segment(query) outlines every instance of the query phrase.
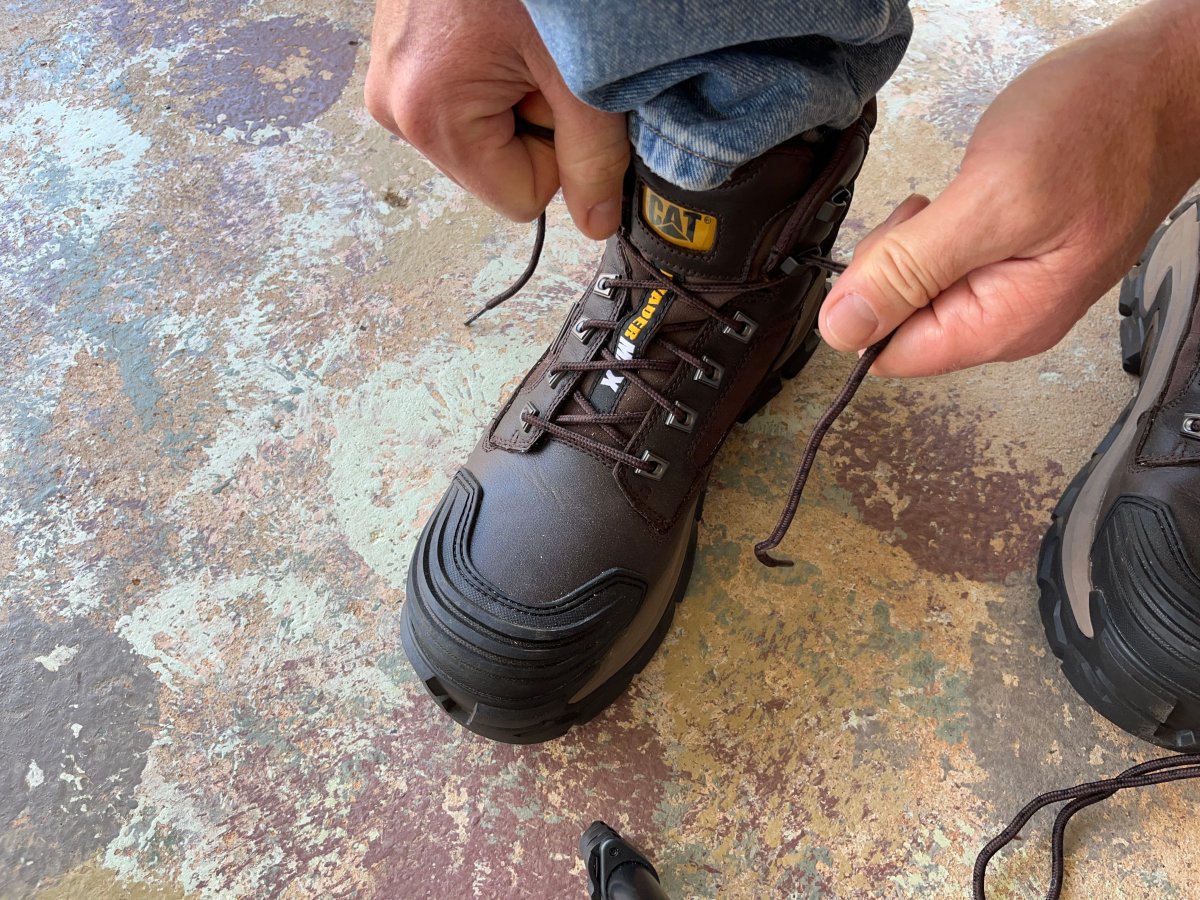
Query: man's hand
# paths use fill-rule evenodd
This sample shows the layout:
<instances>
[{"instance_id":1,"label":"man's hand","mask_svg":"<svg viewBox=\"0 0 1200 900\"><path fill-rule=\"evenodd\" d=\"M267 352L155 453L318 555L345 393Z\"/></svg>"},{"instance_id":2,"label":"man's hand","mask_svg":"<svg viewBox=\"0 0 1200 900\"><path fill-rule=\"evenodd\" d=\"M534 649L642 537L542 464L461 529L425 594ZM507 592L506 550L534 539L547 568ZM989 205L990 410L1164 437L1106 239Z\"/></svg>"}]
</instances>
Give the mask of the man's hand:
<instances>
[{"instance_id":1,"label":"man's hand","mask_svg":"<svg viewBox=\"0 0 1200 900\"><path fill-rule=\"evenodd\" d=\"M1035 64L1000 94L981 120L969 144L958 176L933 203L917 195L906 201L858 246L853 263L840 278L820 314L820 332L836 350L860 350L901 327L872 370L884 376L932 375L993 361L1024 358L1052 347L1132 263L1156 226L1198 176L1194 125L1200 118L1200 93L1192 59L1200 23L1195 0L1161 0L1140 9L1108 29L1064 47Z\"/></svg>"},{"instance_id":2,"label":"man's hand","mask_svg":"<svg viewBox=\"0 0 1200 900\"><path fill-rule=\"evenodd\" d=\"M365 90L366 107L377 121L416 147L450 178L505 216L527 222L542 212L561 185L569 211L581 232L594 239L608 238L619 225L623 177L630 157L625 116L599 112L570 94L520 0L378 0L372 35L372 49ZM515 131L514 106L530 122L555 129L555 143Z\"/></svg>"}]
</instances>

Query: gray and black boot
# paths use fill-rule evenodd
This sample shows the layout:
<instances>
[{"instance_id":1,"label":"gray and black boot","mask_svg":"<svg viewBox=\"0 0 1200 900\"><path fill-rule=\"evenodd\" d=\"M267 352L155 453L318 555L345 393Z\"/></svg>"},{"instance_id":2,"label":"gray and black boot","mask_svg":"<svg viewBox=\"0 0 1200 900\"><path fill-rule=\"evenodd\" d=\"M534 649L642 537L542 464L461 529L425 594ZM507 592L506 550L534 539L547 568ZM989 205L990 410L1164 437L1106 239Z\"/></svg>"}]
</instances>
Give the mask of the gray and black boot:
<instances>
[{"instance_id":1,"label":"gray and black boot","mask_svg":"<svg viewBox=\"0 0 1200 900\"><path fill-rule=\"evenodd\" d=\"M627 180L623 226L607 245L594 280L570 311L556 339L497 414L424 528L412 560L401 620L403 646L416 672L444 710L468 729L499 741L523 743L551 740L609 705L651 658L665 634L691 574L700 509L713 460L734 423L748 419L802 368L817 347L816 316L827 289L828 255L848 207L875 119L873 101L846 131L793 139L737 170L724 185L709 191L686 191L666 183L635 160Z\"/></svg>"},{"instance_id":2,"label":"gray and black boot","mask_svg":"<svg viewBox=\"0 0 1200 900\"><path fill-rule=\"evenodd\" d=\"M1141 259L1124 281L1120 296L1121 340L1125 369L1141 377L1137 393L1055 508L1053 525L1043 541L1038 569L1043 623L1052 648L1070 682L1089 704L1121 728L1156 744L1176 750L1200 749L1200 314L1197 310L1197 287L1200 270L1200 197L1183 204L1154 235Z\"/></svg>"}]
</instances>

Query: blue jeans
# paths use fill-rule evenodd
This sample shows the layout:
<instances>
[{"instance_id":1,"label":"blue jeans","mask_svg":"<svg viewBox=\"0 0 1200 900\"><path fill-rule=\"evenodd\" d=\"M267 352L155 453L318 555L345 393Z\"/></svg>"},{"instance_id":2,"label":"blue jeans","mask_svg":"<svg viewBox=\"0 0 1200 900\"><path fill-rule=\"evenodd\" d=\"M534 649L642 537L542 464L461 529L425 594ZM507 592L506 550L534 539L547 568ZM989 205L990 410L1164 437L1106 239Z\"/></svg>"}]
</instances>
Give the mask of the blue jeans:
<instances>
[{"instance_id":1,"label":"blue jeans","mask_svg":"<svg viewBox=\"0 0 1200 900\"><path fill-rule=\"evenodd\" d=\"M719 186L735 168L793 136L818 126L846 127L901 63L914 25L905 0L524 0L537 28L572 92L590 105L612 112L628 112L632 145L652 171L680 187L699 190Z\"/></svg>"}]
</instances>

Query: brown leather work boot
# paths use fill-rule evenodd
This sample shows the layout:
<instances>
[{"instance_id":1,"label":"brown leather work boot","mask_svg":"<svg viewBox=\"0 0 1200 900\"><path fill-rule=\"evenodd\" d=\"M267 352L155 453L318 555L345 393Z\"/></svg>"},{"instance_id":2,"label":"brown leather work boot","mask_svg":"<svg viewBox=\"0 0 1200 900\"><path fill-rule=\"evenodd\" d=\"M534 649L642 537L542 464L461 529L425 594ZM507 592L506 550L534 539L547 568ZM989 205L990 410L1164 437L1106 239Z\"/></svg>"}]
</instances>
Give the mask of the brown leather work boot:
<instances>
[{"instance_id":1,"label":"brown leather work boot","mask_svg":"<svg viewBox=\"0 0 1200 900\"><path fill-rule=\"evenodd\" d=\"M628 177L623 226L608 243L594 281L572 308L554 342L501 409L430 518L415 548L401 620L402 642L411 663L439 704L462 726L498 741L525 743L549 740L594 716L614 699L651 658L665 634L691 574L699 513L713 460L734 423L748 419L805 365L819 343L814 324L827 288L828 255L847 209L875 119L873 101L853 126L817 140L793 139L737 170L726 183L711 191L685 191L664 182L636 160Z\"/></svg>"}]
</instances>

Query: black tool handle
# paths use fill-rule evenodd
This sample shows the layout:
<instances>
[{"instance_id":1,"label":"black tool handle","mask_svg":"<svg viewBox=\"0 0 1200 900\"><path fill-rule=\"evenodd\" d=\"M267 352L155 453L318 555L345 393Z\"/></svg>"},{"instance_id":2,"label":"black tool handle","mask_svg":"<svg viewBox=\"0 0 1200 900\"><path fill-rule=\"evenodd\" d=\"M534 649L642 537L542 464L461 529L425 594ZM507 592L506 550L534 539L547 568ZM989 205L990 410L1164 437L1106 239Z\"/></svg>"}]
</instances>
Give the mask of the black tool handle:
<instances>
[{"instance_id":1,"label":"black tool handle","mask_svg":"<svg viewBox=\"0 0 1200 900\"><path fill-rule=\"evenodd\" d=\"M595 821L580 838L580 852L586 864L589 878L589 893L591 900L670 900L660 884L657 873L647 858L629 844L613 829L601 821Z\"/></svg>"}]
</instances>

